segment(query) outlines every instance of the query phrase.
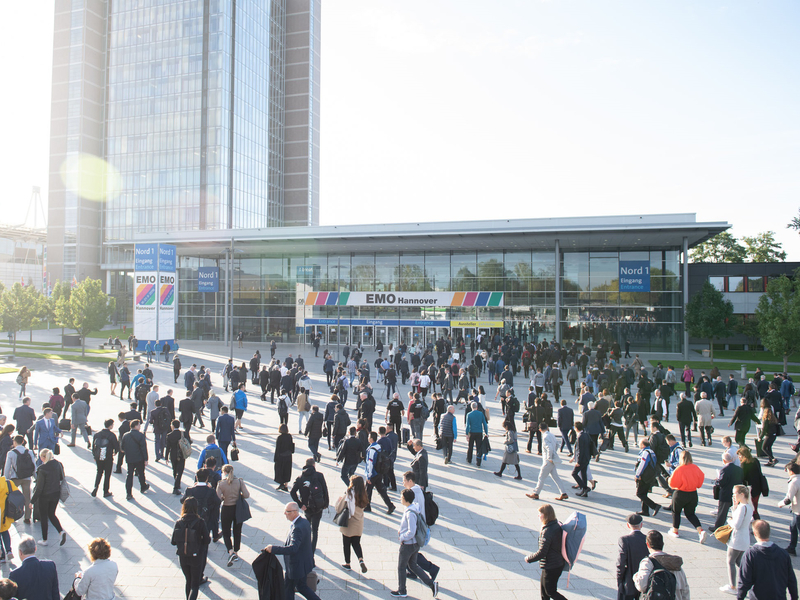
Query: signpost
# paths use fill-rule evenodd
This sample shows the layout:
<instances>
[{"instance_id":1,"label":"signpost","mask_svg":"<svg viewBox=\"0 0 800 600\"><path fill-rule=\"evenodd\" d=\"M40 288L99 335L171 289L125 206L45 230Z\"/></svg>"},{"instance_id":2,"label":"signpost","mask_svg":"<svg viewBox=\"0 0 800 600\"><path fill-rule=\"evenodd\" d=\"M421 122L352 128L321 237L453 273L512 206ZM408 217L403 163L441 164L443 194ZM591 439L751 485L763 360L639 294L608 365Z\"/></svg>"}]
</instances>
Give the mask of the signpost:
<instances>
[{"instance_id":1,"label":"signpost","mask_svg":"<svg viewBox=\"0 0 800 600\"><path fill-rule=\"evenodd\" d=\"M650 261L619 261L619 292L650 292Z\"/></svg>"}]
</instances>

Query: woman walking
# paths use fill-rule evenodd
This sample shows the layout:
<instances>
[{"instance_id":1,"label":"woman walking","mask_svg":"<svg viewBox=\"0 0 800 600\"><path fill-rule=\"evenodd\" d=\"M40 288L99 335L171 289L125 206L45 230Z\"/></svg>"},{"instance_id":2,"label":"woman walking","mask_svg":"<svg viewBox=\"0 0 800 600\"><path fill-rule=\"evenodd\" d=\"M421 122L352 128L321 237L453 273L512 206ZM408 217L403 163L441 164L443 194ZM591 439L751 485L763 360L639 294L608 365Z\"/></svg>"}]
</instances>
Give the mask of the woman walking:
<instances>
[{"instance_id":1,"label":"woman walking","mask_svg":"<svg viewBox=\"0 0 800 600\"><path fill-rule=\"evenodd\" d=\"M117 383L118 371L117 365L114 361L110 361L108 365L108 373L110 381L110 394L115 396L115 391Z\"/></svg>"},{"instance_id":2,"label":"woman walking","mask_svg":"<svg viewBox=\"0 0 800 600\"><path fill-rule=\"evenodd\" d=\"M9 424L4 427L0 433L0 474L3 474L5 464L8 453L13 448L13 433L15 429L15 425ZM5 504L1 504L0 506L5 506Z\"/></svg>"},{"instance_id":3,"label":"woman walking","mask_svg":"<svg viewBox=\"0 0 800 600\"><path fill-rule=\"evenodd\" d=\"M248 379L248 368L245 362L242 363L239 369L239 383L245 385L244 389L246 392L246 386Z\"/></svg>"},{"instance_id":4,"label":"woman walking","mask_svg":"<svg viewBox=\"0 0 800 600\"><path fill-rule=\"evenodd\" d=\"M56 387L52 389L53 392L48 401L50 405L50 407L56 415L57 422L61 416L65 402L64 397L60 393L60 389Z\"/></svg>"},{"instance_id":5,"label":"woman walking","mask_svg":"<svg viewBox=\"0 0 800 600\"><path fill-rule=\"evenodd\" d=\"M335 504L335 510L337 514L347 507L349 514L347 525L339 528L342 535L344 557L345 563L341 566L346 570L351 570L351 547L359 561L362 573L366 573L368 569L364 563L361 543L364 521L364 509L369 503L363 477L353 474L350 478L350 483L344 496L340 497Z\"/></svg>"},{"instance_id":6,"label":"woman walking","mask_svg":"<svg viewBox=\"0 0 800 600\"><path fill-rule=\"evenodd\" d=\"M198 598L200 585L209 581L203 574L207 559L208 546L211 540L208 529L204 520L198 516L198 500L194 497L187 497L182 506L181 516L174 527L171 543L176 546L181 568L185 577L185 594L187 600L194 600Z\"/></svg>"},{"instance_id":7,"label":"woman walking","mask_svg":"<svg viewBox=\"0 0 800 600\"><path fill-rule=\"evenodd\" d=\"M16 378L16 383L20 385L20 389L19 398L22 398L26 393L26 387L31 374L31 372L26 366L22 366Z\"/></svg>"},{"instance_id":8,"label":"woman walking","mask_svg":"<svg viewBox=\"0 0 800 600\"><path fill-rule=\"evenodd\" d=\"M430 388L431 388L432 382L431 378L428 373L427 369L423 369L420 374L419 378L418 383L419 394L425 399Z\"/></svg>"},{"instance_id":9,"label":"woman walking","mask_svg":"<svg viewBox=\"0 0 800 600\"><path fill-rule=\"evenodd\" d=\"M88 544L88 548L92 565L83 571L76 573L79 582L75 585L75 592L84 600L113 600L115 596L114 587L119 570L117 564L110 560L111 547L107 540L100 538L95 538Z\"/></svg>"},{"instance_id":10,"label":"woman walking","mask_svg":"<svg viewBox=\"0 0 800 600\"><path fill-rule=\"evenodd\" d=\"M222 502L221 511L221 521L224 543L229 555L227 566L230 567L235 561L239 560L238 554L241 544L242 522L236 521L236 506L239 498L249 498L250 494L242 478L234 478L234 467L229 464L222 467L222 477L217 486L217 494ZM231 529L233 529L233 543L231 543Z\"/></svg>"},{"instance_id":11,"label":"woman walking","mask_svg":"<svg viewBox=\"0 0 800 600\"><path fill-rule=\"evenodd\" d=\"M528 555L524 560L528 563L532 563L538 560L541 572L540 591L542 599L567 600L564 596L557 591L557 584L563 570L565 562L562 553L562 543L563 531L561 526L557 521L553 507L547 503L538 508L541 525L539 537L539 547L536 553Z\"/></svg>"},{"instance_id":12,"label":"woman walking","mask_svg":"<svg viewBox=\"0 0 800 600\"><path fill-rule=\"evenodd\" d=\"M274 455L274 468L275 472L274 481L279 484L277 488L278 491L289 491L286 484L291 480L292 466L292 456L295 450L295 446L291 435L286 424L282 423L279 427L279 434L276 440L276 445Z\"/></svg>"},{"instance_id":13,"label":"woman walking","mask_svg":"<svg viewBox=\"0 0 800 600\"><path fill-rule=\"evenodd\" d=\"M522 480L519 464L519 451L516 431L509 429L510 423L504 421L503 426L506 431L504 446L504 453L501 466L499 471L494 473L495 476L501 477L507 465L515 465L517 474L513 479Z\"/></svg>"},{"instance_id":14,"label":"woman walking","mask_svg":"<svg viewBox=\"0 0 800 600\"><path fill-rule=\"evenodd\" d=\"M750 494L748 488L744 485L735 485L734 490L734 498L733 511L728 521L732 529L727 545L727 563L729 584L719 587L720 591L735 595L737 587L737 571L745 552L750 546L750 537L749 533L750 525L753 515L753 509L749 503Z\"/></svg>"},{"instance_id":15,"label":"woman walking","mask_svg":"<svg viewBox=\"0 0 800 600\"><path fill-rule=\"evenodd\" d=\"M750 487L750 499L752 500L753 514L755 520L761 519L758 512L758 503L759 499L763 493L762 480L763 475L762 472L761 463L753 457L749 448L745 446L741 446L737 451L743 471L743 484Z\"/></svg>"},{"instance_id":16,"label":"woman walking","mask_svg":"<svg viewBox=\"0 0 800 600\"><path fill-rule=\"evenodd\" d=\"M12 560L14 558L11 544L11 540L9 530L15 519L10 518L3 514L2 523L0 523L0 561ZM19 488L9 479L4 477L0 477L0 506L5 507L9 494Z\"/></svg>"},{"instance_id":17,"label":"woman walking","mask_svg":"<svg viewBox=\"0 0 800 600\"><path fill-rule=\"evenodd\" d=\"M762 399L761 404L760 418L761 422L761 434L760 439L762 443L762 450L767 455L768 459L766 466L773 466L779 462L775 458L772 452L772 447L777 437L778 427L778 421L769 403L766 399Z\"/></svg>"},{"instance_id":18,"label":"woman walking","mask_svg":"<svg viewBox=\"0 0 800 600\"><path fill-rule=\"evenodd\" d=\"M707 535L696 515L696 510L698 503L698 496L697 491L702 485L704 481L704 475L701 469L694 464L690 452L684 451L681 455L679 463L669 480L669 486L673 489L672 508L672 528L667 532L670 536L678 538L682 511L687 519L697 530L701 545L705 542Z\"/></svg>"},{"instance_id":19,"label":"woman walking","mask_svg":"<svg viewBox=\"0 0 800 600\"><path fill-rule=\"evenodd\" d=\"M39 452L39 457L42 462L36 472L36 482L34 491L31 498L31 502L38 511L42 533L42 540L37 543L43 546L48 546L48 521L53 525L61 537L59 545L63 546L66 541L67 534L62 528L56 513L60 497L61 483L65 477L63 466L59 461L54 458L53 452L46 447Z\"/></svg>"}]
</instances>

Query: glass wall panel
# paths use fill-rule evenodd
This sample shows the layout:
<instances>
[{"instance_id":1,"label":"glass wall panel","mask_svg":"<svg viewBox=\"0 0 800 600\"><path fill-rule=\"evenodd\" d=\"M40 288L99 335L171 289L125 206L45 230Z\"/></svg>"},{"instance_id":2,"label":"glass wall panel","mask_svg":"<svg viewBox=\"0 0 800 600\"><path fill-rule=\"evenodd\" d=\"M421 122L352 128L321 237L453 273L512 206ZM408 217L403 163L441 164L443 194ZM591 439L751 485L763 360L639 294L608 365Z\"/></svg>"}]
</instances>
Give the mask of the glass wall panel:
<instances>
[{"instance_id":1,"label":"glass wall panel","mask_svg":"<svg viewBox=\"0 0 800 600\"><path fill-rule=\"evenodd\" d=\"M450 287L452 291L471 291L476 289L476 275L477 271L476 256L476 252L454 252L451 256L451 285Z\"/></svg>"},{"instance_id":2,"label":"glass wall panel","mask_svg":"<svg viewBox=\"0 0 800 600\"><path fill-rule=\"evenodd\" d=\"M425 275L428 283L434 291L448 291L450 288L450 253L442 253L426 252L425 257Z\"/></svg>"}]
</instances>

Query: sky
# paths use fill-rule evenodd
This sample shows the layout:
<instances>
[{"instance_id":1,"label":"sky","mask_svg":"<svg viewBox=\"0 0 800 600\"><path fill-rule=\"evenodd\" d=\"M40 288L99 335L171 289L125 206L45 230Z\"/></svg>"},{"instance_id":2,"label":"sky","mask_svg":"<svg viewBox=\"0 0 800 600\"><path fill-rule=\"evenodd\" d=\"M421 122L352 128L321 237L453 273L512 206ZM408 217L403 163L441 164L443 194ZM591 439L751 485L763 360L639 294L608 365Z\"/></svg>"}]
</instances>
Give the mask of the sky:
<instances>
[{"instance_id":1,"label":"sky","mask_svg":"<svg viewBox=\"0 0 800 600\"><path fill-rule=\"evenodd\" d=\"M792 260L800 260L800 235L785 228L800 206L800 3L793 0L754 2L686 1L506 0L490 3L467 0L323 0L321 38L321 225L692 212L702 221L728 221L737 237L773 229ZM3 122L0 155L3 222L22 222L33 184L47 192L53 0L5 3L0 29L6 91L0 98Z\"/></svg>"}]
</instances>

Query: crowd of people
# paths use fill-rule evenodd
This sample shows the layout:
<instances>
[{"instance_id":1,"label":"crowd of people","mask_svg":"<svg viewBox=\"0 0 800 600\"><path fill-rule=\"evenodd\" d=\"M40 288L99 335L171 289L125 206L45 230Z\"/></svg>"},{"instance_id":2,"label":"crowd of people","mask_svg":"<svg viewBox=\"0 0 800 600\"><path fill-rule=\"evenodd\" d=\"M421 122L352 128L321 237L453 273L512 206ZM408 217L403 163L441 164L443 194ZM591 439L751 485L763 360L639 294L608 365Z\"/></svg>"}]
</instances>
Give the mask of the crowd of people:
<instances>
[{"instance_id":1,"label":"crowd of people","mask_svg":"<svg viewBox=\"0 0 800 600\"><path fill-rule=\"evenodd\" d=\"M790 544L785 550L770 543L770 525L758 515L758 500L769 492L762 468L777 464L772 448L796 399L790 376L776 374L770 382L762 372L740 386L732 374L726 383L718 372L694 374L687 366L679 373L673 366L649 368L637 355L626 363L619 344L594 349L576 344L528 343L510 335L471 341L440 339L428 346L379 348L371 365L358 348L345 347L338 361L323 349L324 385L312 379L301 355L277 359L274 341L267 361L258 352L239 366L231 359L219 371L223 385L214 387L211 367L194 364L184 371L179 355L172 356L172 384L183 383L179 392L158 378L148 362L133 375L123 355L109 366L111 393L131 403L95 433L87 426L96 390L71 378L62 388L55 388L38 415L26 390L32 372L23 366L17 375L21 402L14 410L11 424L0 414L0 505L7 507L13 496L20 510L4 516L0 534L0 561L14 559L8 532L16 520L40 522L40 546L46 546L51 524L62 546L68 538L57 517L58 504L70 493L63 464L56 459L65 433L74 449L80 433L97 466L92 496L112 497L112 474L125 472L126 500L133 501L134 478L141 494L152 493L146 474L151 459L171 466L174 494L180 496L181 511L171 537L186 581L186 599L195 599L209 579L205 574L210 544L223 539L229 567L239 560L243 525L250 517L248 485L235 471L241 436L249 429L248 400L275 408L279 422L273 450L275 491L289 493L284 513L290 524L286 546L268 545L253 565L260 586L275 586L276 555L285 555L283 585L287 599L296 592L315 600L315 556L323 511L333 505L342 537L343 570L351 571L354 551L361 573L369 572L360 540L375 490L391 516L398 508L389 492L398 493L396 462L400 451L410 452L410 469L403 473L398 499L403 508L397 532L399 546L396 597L406 597L409 576L427 586L436 598L439 568L422 554L439 511L429 490L430 451L442 452L442 466L452 464L462 410L467 462L480 468L491 451L489 402L498 401L502 431L496 442L502 451L497 478L509 467L514 479L522 480L519 433L528 433L525 452L542 457L535 486L527 497L538 502L549 485L560 503L572 495L588 499L599 483L590 469L608 451L630 452L630 431L639 454L628 462L641 510L626 519L630 533L620 540L617 576L620 598L636 598L658 586L679 599L690 597L681 557L665 554L662 531L642 532L643 518L669 510L673 525L663 535L679 538L682 515L695 528L701 545L712 535L726 542L729 581L722 591L759 600L798 596L790 555L795 556L800 520L800 462L785 465L789 481L781 506L791 506ZM541 564L541 598L562 598L557 585L563 569L562 530L552 504L539 504L539 549L525 560ZM118 570L107 541L97 537L88 547L93 566L76 575L75 592L88 599L111 600ZM37 559L12 571L10 581L0 581L0 598L60 599L52 565ZM717 504L714 523L704 528L696 513L706 476L692 458L692 432L699 432L702 447L720 441L723 452L711 489ZM324 458L319 446L324 439L346 489L333 502L324 475L316 466ZM730 409L736 436L715 436L712 422ZM310 453L298 477L292 474L299 437ZM35 558L37 542L26 535L18 545L19 559ZM571 492L558 472L565 451L574 484ZM649 498L655 486L662 487L668 506ZM184 488L184 471L194 452L200 453ZM316 404L311 395L315 385L322 388L326 403ZM679 436L665 428L671 417L678 424ZM297 428L289 422L290 411L297 411ZM514 384L527 391L521 404ZM494 397L487 398L485 387L497 387ZM228 402L220 399L220 388L231 394ZM757 426L756 438L748 438L752 422ZM750 529L758 543L750 546ZM411 386L401 394L397 384Z\"/></svg>"}]
</instances>

